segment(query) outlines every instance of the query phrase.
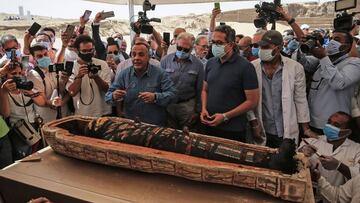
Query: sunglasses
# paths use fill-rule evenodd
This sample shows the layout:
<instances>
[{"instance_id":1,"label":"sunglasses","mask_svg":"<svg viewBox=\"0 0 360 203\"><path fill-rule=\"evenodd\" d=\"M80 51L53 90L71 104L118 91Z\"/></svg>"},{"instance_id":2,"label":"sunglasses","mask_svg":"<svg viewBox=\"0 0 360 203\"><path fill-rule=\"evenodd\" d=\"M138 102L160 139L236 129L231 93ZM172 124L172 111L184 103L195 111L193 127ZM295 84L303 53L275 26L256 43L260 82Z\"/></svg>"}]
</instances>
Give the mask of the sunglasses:
<instances>
[{"instance_id":1,"label":"sunglasses","mask_svg":"<svg viewBox=\"0 0 360 203\"><path fill-rule=\"evenodd\" d=\"M119 53L119 51L115 51L113 52L109 52L106 54L111 54L118 55Z\"/></svg>"},{"instance_id":2,"label":"sunglasses","mask_svg":"<svg viewBox=\"0 0 360 203\"><path fill-rule=\"evenodd\" d=\"M5 49L6 52L10 52L12 50L16 50L18 48L9 48Z\"/></svg>"},{"instance_id":3,"label":"sunglasses","mask_svg":"<svg viewBox=\"0 0 360 203\"><path fill-rule=\"evenodd\" d=\"M254 48L259 48L259 45L256 43L250 45Z\"/></svg>"},{"instance_id":4,"label":"sunglasses","mask_svg":"<svg viewBox=\"0 0 360 203\"><path fill-rule=\"evenodd\" d=\"M187 53L190 52L190 48L184 48L180 46L177 46L177 50L179 51L183 51Z\"/></svg>"}]
</instances>

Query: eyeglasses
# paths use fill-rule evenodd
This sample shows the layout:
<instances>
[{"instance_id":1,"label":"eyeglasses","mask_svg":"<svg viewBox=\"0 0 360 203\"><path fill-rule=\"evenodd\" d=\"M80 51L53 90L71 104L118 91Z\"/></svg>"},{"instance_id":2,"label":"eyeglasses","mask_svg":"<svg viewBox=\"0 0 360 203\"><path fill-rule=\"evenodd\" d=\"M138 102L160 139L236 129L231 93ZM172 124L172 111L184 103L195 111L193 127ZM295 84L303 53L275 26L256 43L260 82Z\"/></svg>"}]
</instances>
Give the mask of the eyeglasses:
<instances>
[{"instance_id":1,"label":"eyeglasses","mask_svg":"<svg viewBox=\"0 0 360 203\"><path fill-rule=\"evenodd\" d=\"M190 51L190 48L184 48L180 46L177 46L177 50L179 51L183 51L187 53Z\"/></svg>"},{"instance_id":2,"label":"eyeglasses","mask_svg":"<svg viewBox=\"0 0 360 203\"><path fill-rule=\"evenodd\" d=\"M94 49L92 48L93 49L88 49L80 50L79 52L82 54L93 53Z\"/></svg>"},{"instance_id":3,"label":"eyeglasses","mask_svg":"<svg viewBox=\"0 0 360 203\"><path fill-rule=\"evenodd\" d=\"M107 53L107 54L111 54L118 55L119 53L119 51L110 52L112 51L108 52Z\"/></svg>"},{"instance_id":4,"label":"eyeglasses","mask_svg":"<svg viewBox=\"0 0 360 203\"><path fill-rule=\"evenodd\" d=\"M208 49L210 47L207 45L196 45L199 46L204 49Z\"/></svg>"},{"instance_id":5,"label":"eyeglasses","mask_svg":"<svg viewBox=\"0 0 360 203\"><path fill-rule=\"evenodd\" d=\"M211 43L214 45L222 45L227 44L227 42L219 41L220 40L216 41L213 41L212 39Z\"/></svg>"}]
</instances>

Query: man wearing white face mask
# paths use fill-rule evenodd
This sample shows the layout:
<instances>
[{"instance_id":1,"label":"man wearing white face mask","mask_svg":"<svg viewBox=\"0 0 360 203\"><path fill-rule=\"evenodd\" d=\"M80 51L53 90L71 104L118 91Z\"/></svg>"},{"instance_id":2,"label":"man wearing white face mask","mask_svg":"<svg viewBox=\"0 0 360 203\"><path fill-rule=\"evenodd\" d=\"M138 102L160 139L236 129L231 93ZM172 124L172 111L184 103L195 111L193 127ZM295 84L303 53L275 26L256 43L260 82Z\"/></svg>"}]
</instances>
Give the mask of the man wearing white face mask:
<instances>
[{"instance_id":1,"label":"man wearing white face mask","mask_svg":"<svg viewBox=\"0 0 360 203\"><path fill-rule=\"evenodd\" d=\"M260 88L260 98L256 113L260 127L263 127L267 140L266 145L275 148L279 147L284 137L298 140L299 131L298 124L301 124L304 131L310 133L308 122L310 121L308 105L306 98L305 81L305 74L302 66L295 61L281 55L280 53L283 47L283 38L280 32L272 30L266 32L258 43L260 47L259 54L259 59L252 62L256 70Z\"/></svg>"},{"instance_id":2,"label":"man wearing white face mask","mask_svg":"<svg viewBox=\"0 0 360 203\"><path fill-rule=\"evenodd\" d=\"M309 94L309 102L311 121L310 125L319 132L325 125L329 116L335 111L342 111L349 114L351 113L351 100L354 94L356 86L360 80L360 59L356 57L349 57L349 53L353 46L353 38L348 32L340 31L334 31L332 39L326 49L320 46L318 46L312 50L312 54L319 59L320 63L316 71L313 76Z\"/></svg>"},{"instance_id":3,"label":"man wearing white face mask","mask_svg":"<svg viewBox=\"0 0 360 203\"><path fill-rule=\"evenodd\" d=\"M348 137L351 133L350 127L351 117L349 114L342 112L337 112L332 114L329 119L323 130L324 136L320 136L318 139L310 138L305 139L300 145L299 151L305 153L305 156L309 157L312 168L317 168L322 176L333 186L338 186L343 184L348 180L359 175L360 145L348 139ZM323 192L323 199L330 199L326 196Z\"/></svg>"}]
</instances>

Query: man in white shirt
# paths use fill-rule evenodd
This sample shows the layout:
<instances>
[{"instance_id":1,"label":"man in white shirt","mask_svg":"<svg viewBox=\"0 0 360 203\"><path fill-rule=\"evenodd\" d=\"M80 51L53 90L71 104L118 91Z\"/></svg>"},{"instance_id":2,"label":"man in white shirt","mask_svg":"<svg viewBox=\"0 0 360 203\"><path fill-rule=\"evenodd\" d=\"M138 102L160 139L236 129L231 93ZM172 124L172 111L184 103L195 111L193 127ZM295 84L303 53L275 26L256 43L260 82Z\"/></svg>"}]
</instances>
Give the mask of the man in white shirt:
<instances>
[{"instance_id":1,"label":"man in white shirt","mask_svg":"<svg viewBox=\"0 0 360 203\"><path fill-rule=\"evenodd\" d=\"M59 100L59 106L63 106L64 104L59 97L53 97L54 92L57 88L56 73L49 71L49 66L51 63L51 61L47 47L40 43L36 43L30 48L30 52L36 61L37 65L34 69L29 72L27 78L34 83L34 89L40 93L46 100L46 106L42 107L35 105L36 114L37 113L44 119L44 123L49 122L55 120L57 116L57 112L55 104L55 100ZM64 91L60 89L60 93Z\"/></svg>"},{"instance_id":2,"label":"man in white shirt","mask_svg":"<svg viewBox=\"0 0 360 203\"><path fill-rule=\"evenodd\" d=\"M91 116L98 117L111 114L111 105L106 104L104 98L111 82L111 71L106 62L95 58L93 58L94 54L94 41L89 36L81 35L76 40L74 44L78 53L78 60L74 63L73 74L70 78L66 88L73 98L75 110L75 115Z\"/></svg>"},{"instance_id":3,"label":"man in white shirt","mask_svg":"<svg viewBox=\"0 0 360 203\"><path fill-rule=\"evenodd\" d=\"M299 148L299 151L304 152L306 156L310 157L310 161L313 166L318 166L320 173L331 185L336 186L343 185L346 181L359 174L360 145L347 138L351 133L349 125L351 120L351 116L343 112L337 112L331 115L323 130L325 135L321 136L317 139L313 138L308 138L302 141Z\"/></svg>"}]
</instances>

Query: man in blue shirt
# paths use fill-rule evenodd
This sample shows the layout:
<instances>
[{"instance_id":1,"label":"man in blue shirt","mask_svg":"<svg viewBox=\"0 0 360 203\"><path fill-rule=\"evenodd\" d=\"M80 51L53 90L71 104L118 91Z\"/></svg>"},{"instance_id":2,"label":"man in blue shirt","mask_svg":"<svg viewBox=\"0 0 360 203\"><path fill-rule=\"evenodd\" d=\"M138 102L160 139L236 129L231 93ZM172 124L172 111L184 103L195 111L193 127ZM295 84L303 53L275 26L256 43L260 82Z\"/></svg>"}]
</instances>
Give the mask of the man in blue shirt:
<instances>
[{"instance_id":1,"label":"man in blue shirt","mask_svg":"<svg viewBox=\"0 0 360 203\"><path fill-rule=\"evenodd\" d=\"M181 129L185 126L188 126L191 130L195 127L194 125L198 119L201 109L201 95L204 76L204 71L203 64L193 55L191 55L193 34L183 32L178 36L176 44L177 48L176 53L169 54L161 60L161 68L167 72L177 88L177 100L176 104L172 104L167 108L169 125L174 128Z\"/></svg>"},{"instance_id":2,"label":"man in blue shirt","mask_svg":"<svg viewBox=\"0 0 360 203\"><path fill-rule=\"evenodd\" d=\"M235 32L230 26L222 25L216 28L212 36L212 52L215 57L210 59L207 63L205 73L205 79L202 92L202 110L200 118L203 124L207 125L207 134L245 142L246 112L256 107L259 99L259 94L257 77L253 65L244 58L237 54L235 40Z\"/></svg>"},{"instance_id":3,"label":"man in blue shirt","mask_svg":"<svg viewBox=\"0 0 360 203\"><path fill-rule=\"evenodd\" d=\"M126 118L133 119L138 118L144 122L157 125L165 125L166 121L166 106L175 99L176 91L174 84L164 70L149 64L150 57L149 54L149 45L142 42L138 42L133 46L131 54L133 65L120 72L116 77L113 83L106 94L105 99L106 102L111 103L122 101L124 102L124 114Z\"/></svg>"}]
</instances>

